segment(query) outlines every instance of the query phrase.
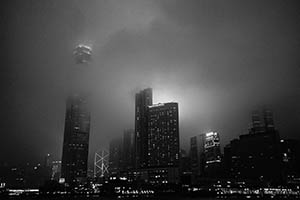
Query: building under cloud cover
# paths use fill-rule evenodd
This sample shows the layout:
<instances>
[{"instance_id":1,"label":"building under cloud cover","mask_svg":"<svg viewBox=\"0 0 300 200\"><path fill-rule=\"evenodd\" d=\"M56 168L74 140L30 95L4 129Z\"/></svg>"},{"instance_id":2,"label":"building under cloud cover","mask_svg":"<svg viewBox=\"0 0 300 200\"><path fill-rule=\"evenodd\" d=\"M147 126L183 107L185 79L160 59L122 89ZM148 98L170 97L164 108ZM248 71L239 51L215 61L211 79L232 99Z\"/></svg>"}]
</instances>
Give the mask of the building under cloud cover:
<instances>
[{"instance_id":1,"label":"building under cloud cover","mask_svg":"<svg viewBox=\"0 0 300 200\"><path fill-rule=\"evenodd\" d=\"M82 87L90 89L92 112L90 138L91 136L90 152L94 152L101 147L108 146L109 140L122 133L123 128L134 127L134 94L142 88L152 87L154 91L153 103L174 101L179 103L181 143L183 148L187 149L190 137L197 133L212 130L222 133L221 139L225 144L242 133L248 122L247 114L260 105L270 105L276 114L275 122L282 136L293 138L299 137L300 83L299 57L300 47L299 4L298 0L266 0L240 1L236 0L218 1L202 0L181 1L173 0L152 1L144 0L107 1L101 0L81 1L69 0L61 1L4 1L1 7L1 39L3 47L1 51L1 85L4 91L0 102L3 107L0 117L2 123L0 130L6 136L1 138L0 153L0 161L16 162L41 160L49 151L55 159L59 159L62 153L66 95L83 83ZM69 77L77 77L78 67L74 72L73 47L80 43L93 45L93 61L82 80L71 82ZM21 153L23 158L16 159Z\"/></svg>"}]
</instances>

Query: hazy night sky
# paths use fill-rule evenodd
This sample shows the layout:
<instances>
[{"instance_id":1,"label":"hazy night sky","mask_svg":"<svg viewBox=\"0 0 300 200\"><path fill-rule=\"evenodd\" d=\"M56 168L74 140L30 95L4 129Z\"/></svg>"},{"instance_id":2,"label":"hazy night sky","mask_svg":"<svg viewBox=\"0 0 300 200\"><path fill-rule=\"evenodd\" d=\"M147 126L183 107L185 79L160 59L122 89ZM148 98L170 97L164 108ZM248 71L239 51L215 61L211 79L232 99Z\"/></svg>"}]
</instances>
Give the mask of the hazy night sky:
<instances>
[{"instance_id":1,"label":"hazy night sky","mask_svg":"<svg viewBox=\"0 0 300 200\"><path fill-rule=\"evenodd\" d=\"M251 110L264 105L269 106L274 112L276 126L283 138L300 138L300 7L297 0L218 0L161 0L102 0L86 1L72 0L62 1L42 0L10 1L1 4L1 77L2 94L0 101L2 108L0 114L1 120L0 161L16 162L29 161L41 161L44 155L51 152L55 159L61 159L65 112L65 100L71 90L83 88L87 89L91 99L92 115L90 138L90 159L96 149L108 146L109 140L122 134L124 129L134 127L134 95L140 88L153 87L154 102L175 101L179 103L180 115L180 134L182 147L187 148L190 137L210 130L220 132L222 146L246 131L249 125ZM71 52L78 43L92 44L93 50L93 59L90 66L77 67Z\"/></svg>"}]
</instances>

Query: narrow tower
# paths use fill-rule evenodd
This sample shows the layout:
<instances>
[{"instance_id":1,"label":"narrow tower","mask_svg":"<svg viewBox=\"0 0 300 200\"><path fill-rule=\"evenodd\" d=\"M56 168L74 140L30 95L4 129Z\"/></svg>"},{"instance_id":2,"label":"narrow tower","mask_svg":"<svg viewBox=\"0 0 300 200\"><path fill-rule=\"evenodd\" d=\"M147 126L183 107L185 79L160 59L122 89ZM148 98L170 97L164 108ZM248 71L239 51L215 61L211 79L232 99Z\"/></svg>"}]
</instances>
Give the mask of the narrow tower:
<instances>
[{"instance_id":1,"label":"narrow tower","mask_svg":"<svg viewBox=\"0 0 300 200\"><path fill-rule=\"evenodd\" d=\"M147 166L148 148L148 140L147 131L148 123L147 118L148 106L152 105L152 88L148 88L143 90L136 94L135 101L135 134L136 156L136 168L144 168Z\"/></svg>"},{"instance_id":2,"label":"narrow tower","mask_svg":"<svg viewBox=\"0 0 300 200\"><path fill-rule=\"evenodd\" d=\"M88 155L89 143L90 121L90 108L89 110L86 96L75 94L77 95L72 95L67 98L66 107L65 125L64 134L63 148L62 161L62 177L68 185L73 186L77 184L85 181L87 177ZM75 57L75 61L78 66L82 67L89 63L91 59L91 55L92 49L88 46L80 44L75 49L73 53ZM76 82L78 80L72 80Z\"/></svg>"},{"instance_id":3,"label":"narrow tower","mask_svg":"<svg viewBox=\"0 0 300 200\"><path fill-rule=\"evenodd\" d=\"M87 176L88 153L89 145L90 117L90 113L86 103L85 99L77 95L75 95L68 98L67 103L65 122L64 139L63 145L62 166L62 178L65 178L65 182L70 185L73 185L79 182L83 182Z\"/></svg>"}]
</instances>

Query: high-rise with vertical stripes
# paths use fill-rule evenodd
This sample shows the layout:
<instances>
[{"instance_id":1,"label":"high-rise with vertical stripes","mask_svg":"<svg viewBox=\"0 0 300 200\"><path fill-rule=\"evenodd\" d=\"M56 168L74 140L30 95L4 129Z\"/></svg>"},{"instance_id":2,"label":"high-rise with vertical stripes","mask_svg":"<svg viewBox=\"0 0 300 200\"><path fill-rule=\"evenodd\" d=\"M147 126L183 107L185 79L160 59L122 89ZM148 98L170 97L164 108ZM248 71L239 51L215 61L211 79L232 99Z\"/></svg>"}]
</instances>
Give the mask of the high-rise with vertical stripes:
<instances>
[{"instance_id":1,"label":"high-rise with vertical stripes","mask_svg":"<svg viewBox=\"0 0 300 200\"><path fill-rule=\"evenodd\" d=\"M147 116L148 106L151 106L153 101L152 96L152 88L148 88L143 90L136 94L135 99L135 129L136 159L136 168L144 168L147 166L148 150L148 138L147 134L148 126L148 121Z\"/></svg>"},{"instance_id":2,"label":"high-rise with vertical stripes","mask_svg":"<svg viewBox=\"0 0 300 200\"><path fill-rule=\"evenodd\" d=\"M63 145L62 166L62 178L65 178L65 182L71 185L84 181L87 176L88 153L89 145L90 119L90 113L85 99L77 95L68 98L67 103L65 122L64 137Z\"/></svg>"},{"instance_id":3,"label":"high-rise with vertical stripes","mask_svg":"<svg viewBox=\"0 0 300 200\"><path fill-rule=\"evenodd\" d=\"M72 76L70 81L77 84L75 89L76 93L71 95L67 98L66 107L65 121L64 134L63 146L62 161L62 177L68 185L73 186L77 184L85 181L87 177L88 157L89 143L90 121L90 110L87 101L87 95L81 94L77 92L86 93L88 88L83 88L85 79L84 74L80 73L83 71L74 70L73 73L71 71ZM91 59L92 48L86 45L80 44L76 46L76 47L73 53L74 54L75 62L77 67L81 67L87 70L86 67ZM73 74L76 72L78 74Z\"/></svg>"}]
</instances>

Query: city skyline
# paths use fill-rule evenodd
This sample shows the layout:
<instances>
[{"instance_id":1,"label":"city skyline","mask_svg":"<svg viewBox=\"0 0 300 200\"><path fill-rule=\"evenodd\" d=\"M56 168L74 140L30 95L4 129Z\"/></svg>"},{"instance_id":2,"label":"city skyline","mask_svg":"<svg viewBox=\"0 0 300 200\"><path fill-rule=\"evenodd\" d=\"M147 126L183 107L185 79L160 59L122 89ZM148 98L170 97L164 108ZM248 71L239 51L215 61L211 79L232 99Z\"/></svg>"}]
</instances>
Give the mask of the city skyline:
<instances>
[{"instance_id":1,"label":"city skyline","mask_svg":"<svg viewBox=\"0 0 300 200\"><path fill-rule=\"evenodd\" d=\"M202 1L202 2L191 1L187 3L166 1L161 2L145 1L126 1L121 3L100 1L92 1L88 4L74 1L59 3L42 3L35 1L28 3L14 1L5 3L3 37L4 35L3 70L1 76L4 88L4 97L0 99L5 111L1 113L2 123L1 132L6 134L1 140L0 162L37 162L50 152L58 161L62 154L62 148L66 97L80 84L70 78L80 79L77 72L85 74L80 82L92 95L91 101L92 111L90 152L108 144L110 139L122 134L124 129L134 128L134 95L139 90L148 87L154 88L153 104L174 101L179 103L181 145L188 150L189 138L200 133L217 131L225 144L247 131L251 120L247 115L258 107L266 105L274 111L274 120L282 137L299 139L299 82L299 28L296 2L272 1L240 3L232 0L227 3ZM73 48L81 42L92 46L94 51L90 68L74 68ZM17 157L22 154L22 158Z\"/></svg>"},{"instance_id":2,"label":"city skyline","mask_svg":"<svg viewBox=\"0 0 300 200\"><path fill-rule=\"evenodd\" d=\"M224 148L224 154L221 150L222 141L218 132L210 132L198 134L190 138L190 147L187 154L180 146L180 118L178 102L168 102L153 104L153 93L152 88L147 88L135 93L135 129L125 129L122 137L117 137L110 141L109 150L101 149L91 153L95 155L93 170L88 165L88 158L90 141L89 137L91 118L89 107L86 97L79 95L69 96L66 102L66 113L62 160L54 160L50 154L45 155L43 164L36 164L24 163L16 166L0 163L0 196L44 195L49 196L83 196L92 194L98 196L137 197L158 197L163 194L176 194L186 196L203 196L220 197L236 195L249 197L254 196L258 197L273 196L296 197L300 195L299 186L300 140L289 139L283 139L276 128L272 110L266 108L253 111L251 117L252 122L248 129L247 133L241 134L238 139L234 137ZM79 54L76 54L76 60L79 65L90 59L89 51L82 50L79 44Z\"/></svg>"},{"instance_id":3,"label":"city skyline","mask_svg":"<svg viewBox=\"0 0 300 200\"><path fill-rule=\"evenodd\" d=\"M2 93L0 100L2 107L0 114L0 198L67 199L71 198L86 199L145 199L192 199L196 198L223 199L295 199L300 197L300 66L300 0L149 0L67 0L63 1L17 0L3 0L0 10L0 38L2 46L0 50L1 63L0 78Z\"/></svg>"},{"instance_id":4,"label":"city skyline","mask_svg":"<svg viewBox=\"0 0 300 200\"><path fill-rule=\"evenodd\" d=\"M245 134L249 132L258 133L265 129L270 128L280 132L281 131L274 127L274 123L273 112L268 109L268 107L262 105L257 107L247 114L252 114L251 118L248 115L248 125L244 127L244 131L239 133L237 136L230 138L228 143L223 142L219 142L220 153L223 153L223 149L231 141L238 136ZM139 98L144 98L143 102L150 101L143 109L153 108L162 106L170 104L174 104L174 102L167 102L151 103L153 102L152 98L153 94L152 93L153 89L148 87L140 91L135 95L137 103ZM133 127L124 127L124 128L103 146L98 146L98 148L107 149L108 151L111 141L122 146L124 141L119 139L123 134L125 139L125 133L131 130L134 131ZM87 104L86 100L78 94L74 94L67 97L66 110L66 120L70 112L70 108L73 107L71 101L76 102L82 102L83 104ZM191 137L185 138L179 135L180 137L190 141L190 139L209 134L217 134L218 140L220 140L219 133L209 132L216 129L211 129L208 131L196 132ZM91 152L88 147L88 157L87 170L92 168L93 161L92 157L96 151ZM180 149L184 150L190 153L191 148L190 143L182 147L182 143L180 143ZM40 164L42 160L36 160L30 164ZM53 160L63 160L62 156L58 156ZM53 156L53 152L48 152L46 156ZM4 163L17 165L21 163L13 163L1 162ZM141 115L148 115L145 109ZM88 105L85 105L85 112L87 112ZM87 129L90 129L90 120ZM137 132L134 132L134 137L136 137ZM135 162L135 168L139 165ZM175 102L178 110L179 105ZM150 99L146 96L150 94ZM150 134L145 129L147 135ZM146 95L143 97L138 97L138 96ZM67 128L67 124L65 124L65 129ZM67 134L65 130L63 135ZM288 137L285 139L294 139ZM143 103L139 106L144 106ZM91 139L88 139L88 144ZM40 155L44 158L45 155ZM137 162L140 159L136 158ZM26 161L27 164L31 162ZM80 107L78 103L77 107ZM92 118L89 115L88 118ZM62 155L63 153L63 147L62 149ZM137 115L135 116L142 117ZM84 124L82 128L84 128ZM145 147L147 148L147 144ZM119 157L116 159L120 159ZM122 167L121 165L118 167ZM177 118L180 119L180 117ZM134 147L137 148L137 146Z\"/></svg>"}]
</instances>

